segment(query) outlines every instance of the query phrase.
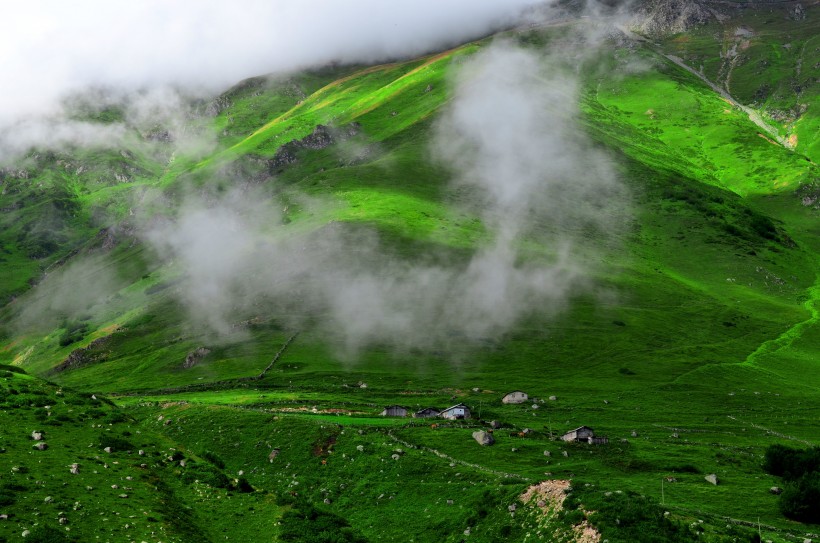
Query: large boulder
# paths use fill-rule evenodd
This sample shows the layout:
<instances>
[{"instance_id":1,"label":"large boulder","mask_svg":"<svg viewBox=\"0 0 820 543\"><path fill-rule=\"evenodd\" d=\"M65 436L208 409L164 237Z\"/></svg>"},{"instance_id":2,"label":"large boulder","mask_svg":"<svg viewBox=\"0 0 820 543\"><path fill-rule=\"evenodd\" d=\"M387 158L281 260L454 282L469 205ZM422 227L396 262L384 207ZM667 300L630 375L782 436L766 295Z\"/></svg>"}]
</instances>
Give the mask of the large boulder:
<instances>
[{"instance_id":1,"label":"large boulder","mask_svg":"<svg viewBox=\"0 0 820 543\"><path fill-rule=\"evenodd\" d=\"M710 483L714 485L718 485L720 483L716 474L710 474L706 476L705 475L705 480Z\"/></svg>"},{"instance_id":2,"label":"large boulder","mask_svg":"<svg viewBox=\"0 0 820 543\"><path fill-rule=\"evenodd\" d=\"M477 431L473 432L472 436L480 445L484 446L488 446L494 444L495 442L493 435L485 431Z\"/></svg>"}]
</instances>

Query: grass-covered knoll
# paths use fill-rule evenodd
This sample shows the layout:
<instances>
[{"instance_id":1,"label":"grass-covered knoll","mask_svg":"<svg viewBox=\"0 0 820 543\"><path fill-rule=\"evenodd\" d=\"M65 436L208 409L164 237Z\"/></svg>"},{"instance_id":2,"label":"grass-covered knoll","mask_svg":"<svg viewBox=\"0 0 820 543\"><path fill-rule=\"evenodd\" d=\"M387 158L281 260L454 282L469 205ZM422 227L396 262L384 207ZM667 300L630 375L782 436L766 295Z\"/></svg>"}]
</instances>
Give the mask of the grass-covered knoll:
<instances>
[{"instance_id":1,"label":"grass-covered knoll","mask_svg":"<svg viewBox=\"0 0 820 543\"><path fill-rule=\"evenodd\" d=\"M315 324L323 317L306 311L297 292L283 305L259 298L247 314L231 313L230 332L216 336L181 305L188 278L180 263L156 257L138 230L146 212L172 209L192 193L215 201L235 187L260 187L270 210L269 239L294 239L333 229L369 233L394 261L464 262L489 240L487 229L448 185L447 166L430 159L438 115L452 98L452 80L464 60L490 46L487 40L416 60L371 67L330 68L285 79L258 78L241 83L214 101L208 117L198 119L218 140L213 153L168 156L88 151L69 168L54 167L67 156L29 162L25 173L4 173L1 293L19 297L3 309L4 332L0 361L48 378L64 389L0 367L3 428L0 483L25 486L25 495L5 492L11 519L0 524L0 536L12 541L24 529L49 526L81 541L96 537L180 541L298 539L311 519L353 541L462 541L541 540L587 518L611 541L633 541L660 533L665 540L753 540L758 520L764 540L785 541L816 529L785 519L770 488L779 482L761 468L767 446L814 446L817 434L818 256L815 178L811 139L812 85L792 100L785 63L798 49L772 46L785 31L810 52L811 9L807 21L758 28L743 57L728 67L720 65L711 27L673 38L661 45L727 88L739 101L772 111L805 102L810 106L800 120L780 127L799 136L795 152L761 137L759 128L695 76L666 60L653 45L620 43L581 64L580 122L595 151L606 152L631 195L631 221L599 254L593 290L578 294L554 320L531 314L506 335L437 351L370 344L351 357L341 336ZM517 499L527 487L547 478L573 481L566 512L548 521ZM429 420L380 418L384 405L445 408L458 402L469 404L477 420L432 427ZM82 308L32 310L70 288L54 270L68 271L74 261L85 284ZM558 442L553 437L583 424L610 438L610 444L594 447ZM563 27L524 34L522 45L559 47L570 30ZM492 447L480 447L470 434L488 425L480 421L500 420ZM502 406L500 396L516 388L530 393L530 403ZM49 450L33 450L27 435L44 428ZM777 87L764 99L753 95L766 80ZM121 410L90 396L109 393ZM101 172L120 172L131 177L109 182ZM521 254L541 256L543 246ZM35 279L41 286L22 296ZM704 479L716 473L717 487Z\"/></svg>"}]
</instances>

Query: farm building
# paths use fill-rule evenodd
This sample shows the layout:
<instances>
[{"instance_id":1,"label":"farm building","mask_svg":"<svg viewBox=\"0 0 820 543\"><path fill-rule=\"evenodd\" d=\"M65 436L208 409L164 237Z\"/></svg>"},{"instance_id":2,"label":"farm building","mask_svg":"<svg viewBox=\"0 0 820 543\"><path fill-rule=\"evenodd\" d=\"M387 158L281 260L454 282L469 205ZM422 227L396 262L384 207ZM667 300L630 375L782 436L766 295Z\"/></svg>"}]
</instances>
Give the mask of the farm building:
<instances>
[{"instance_id":1,"label":"farm building","mask_svg":"<svg viewBox=\"0 0 820 543\"><path fill-rule=\"evenodd\" d=\"M438 408L428 407L417 412L412 415L415 418L425 418L438 417L441 412Z\"/></svg>"},{"instance_id":2,"label":"farm building","mask_svg":"<svg viewBox=\"0 0 820 543\"><path fill-rule=\"evenodd\" d=\"M453 420L458 419L466 419L470 418L470 410L465 404L461 403L456 405L455 405L441 411L439 415L444 418Z\"/></svg>"},{"instance_id":3,"label":"farm building","mask_svg":"<svg viewBox=\"0 0 820 543\"><path fill-rule=\"evenodd\" d=\"M386 407L380 414L381 416L398 417L403 417L407 415L407 408L397 405L392 405Z\"/></svg>"},{"instance_id":4,"label":"farm building","mask_svg":"<svg viewBox=\"0 0 820 543\"><path fill-rule=\"evenodd\" d=\"M518 390L507 393L502 399L502 403L507 404L517 404L522 403L528 401L528 393Z\"/></svg>"},{"instance_id":5,"label":"farm building","mask_svg":"<svg viewBox=\"0 0 820 543\"><path fill-rule=\"evenodd\" d=\"M587 426L582 426L564 434L561 439L566 442L574 442L581 443L583 442L591 444L604 444L608 443L608 438L603 436L595 436L593 429Z\"/></svg>"}]
</instances>

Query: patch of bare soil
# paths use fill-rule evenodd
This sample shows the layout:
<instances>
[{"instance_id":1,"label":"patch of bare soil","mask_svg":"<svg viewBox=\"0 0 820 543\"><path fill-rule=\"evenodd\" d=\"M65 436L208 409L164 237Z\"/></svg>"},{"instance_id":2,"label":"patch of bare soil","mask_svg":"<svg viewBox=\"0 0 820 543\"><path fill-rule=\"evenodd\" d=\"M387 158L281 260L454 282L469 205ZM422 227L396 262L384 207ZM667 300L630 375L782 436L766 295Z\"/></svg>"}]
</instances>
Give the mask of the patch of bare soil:
<instances>
[{"instance_id":1,"label":"patch of bare soil","mask_svg":"<svg viewBox=\"0 0 820 543\"><path fill-rule=\"evenodd\" d=\"M562 526L555 522L559 513L563 511L567 493L572 483L568 480L548 480L529 487L518 499L525 504L534 504L540 510L538 524L540 528L549 528L553 530L553 536L555 541L571 541L579 543L601 543L601 534L586 520L570 528Z\"/></svg>"}]
</instances>

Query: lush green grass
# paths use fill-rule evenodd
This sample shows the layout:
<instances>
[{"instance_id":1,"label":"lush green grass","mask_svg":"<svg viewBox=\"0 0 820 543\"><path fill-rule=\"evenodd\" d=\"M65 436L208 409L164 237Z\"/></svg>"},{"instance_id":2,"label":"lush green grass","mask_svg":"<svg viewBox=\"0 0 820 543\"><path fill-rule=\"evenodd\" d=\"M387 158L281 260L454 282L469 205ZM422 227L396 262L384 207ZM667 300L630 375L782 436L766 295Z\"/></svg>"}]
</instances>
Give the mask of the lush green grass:
<instances>
[{"instance_id":1,"label":"lush green grass","mask_svg":"<svg viewBox=\"0 0 820 543\"><path fill-rule=\"evenodd\" d=\"M23 480L24 497L15 497L10 522L0 522L0 542L36 525L59 528L78 540L131 538L162 541L275 540L278 520L296 531L300 514L339 515L369 541L460 541L469 527L472 541L522 540L549 534L532 508L513 517L507 509L530 484L549 478L571 479L576 487L569 512L550 521L551 529L567 529L587 508L609 541L627 541L658 528L691 540L749 540L758 518L766 538L780 542L816 529L784 519L768 489L778 481L761 470L762 454L771 444L817 444L820 379L817 372L818 212L802 203L803 192L818 175L813 141L816 85L797 98L787 93L798 48L811 53L810 19L794 27L776 23L757 34L729 78L729 91L746 104L765 81L775 89L757 107L782 109L803 101L811 107L798 121L778 126L800 137L795 153L764 139L755 125L695 77L648 48L609 50L583 68L582 124L595 145L609 153L631 195L631 225L598 258L595 294L580 295L554 320L534 314L503 338L446 352L400 352L384 346L367 347L351 360L342 341L304 315L298 330L290 324L300 307L261 306L226 338L192 326L177 299L184 277L172 263L156 262L134 235L122 234L107 249L95 235L101 225L128 225L132 205L148 193L160 205L179 201L190 187L217 192L235 182L230 173L263 162L287 142L302 139L320 123L343 128L356 121L360 133L321 150L298 149L295 161L264 177L278 206L288 208L286 225L271 225L272 235L285 237L317 231L333 222L371 231L395 258L463 260L487 239L485 229L447 189L447 173L428 159L436 115L447 103L454 65L488 45L487 40L421 59L380 66L331 68L286 79L252 79L225 93L214 116L200 120L220 142L212 155L176 155L88 151L27 161L28 177L10 179L4 192L0 296L20 295L47 269L76 254L91 285L112 274L111 295L88 306L87 314L54 314L24 332L15 324L36 301L54 299L65 287L52 277L1 310L5 329L0 359L65 386L62 397L55 386L0 368L2 417L0 485ZM464 401L480 419L502 421L494 447L480 447L470 436L481 420L431 427L432 420L379 418L383 406L444 407ZM717 53L727 44L705 28L660 44L722 84L728 75ZM611 438L605 447L568 445L552 437L584 424ZM103 439L114 436L147 451L144 459L124 451L100 452ZM37 427L46 428L50 450L33 452L26 436ZM527 390L532 402L502 406L500 396L512 389ZM253 380L296 331L298 335L263 379ZM186 355L202 346L210 350L197 365L183 370ZM96 489L75 513L72 504L88 485ZM793 36L792 49L772 47L786 30ZM529 44L559 43L549 34L520 40ZM110 393L120 411L89 394ZM73 353L81 364L53 373ZM323 201L323 206L302 206L302 193ZM132 486L124 500L109 485ZM256 492L241 492L239 471ZM26 465L30 473L10 475L12 465ZM58 511L67 512L69 524L57 524ZM78 458L82 477L68 473ZM703 479L717 473L718 487Z\"/></svg>"}]
</instances>

